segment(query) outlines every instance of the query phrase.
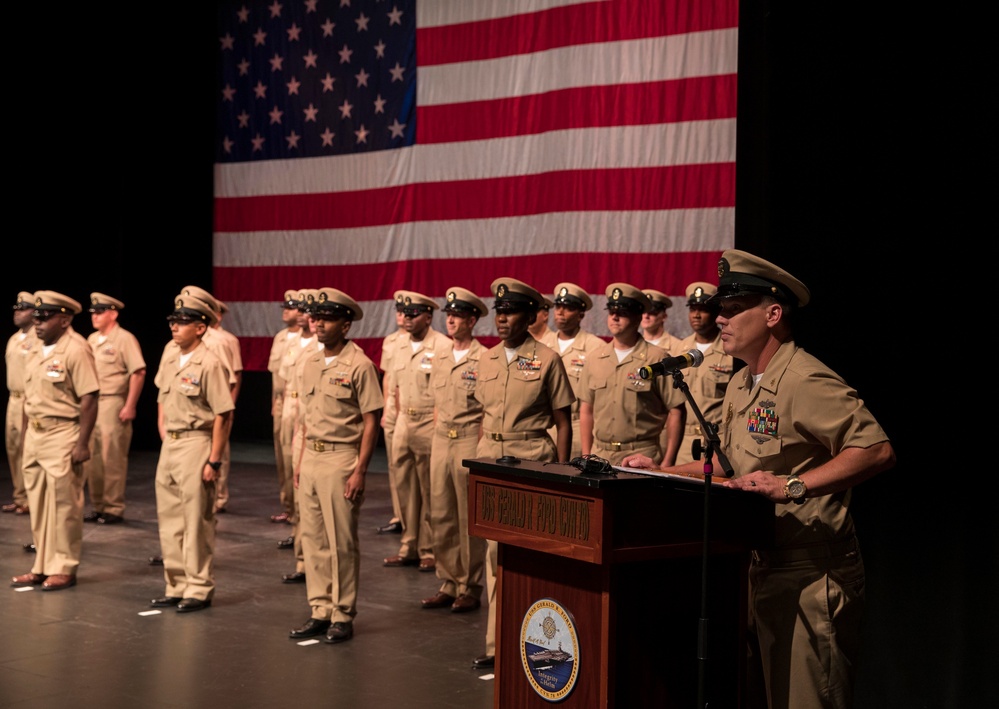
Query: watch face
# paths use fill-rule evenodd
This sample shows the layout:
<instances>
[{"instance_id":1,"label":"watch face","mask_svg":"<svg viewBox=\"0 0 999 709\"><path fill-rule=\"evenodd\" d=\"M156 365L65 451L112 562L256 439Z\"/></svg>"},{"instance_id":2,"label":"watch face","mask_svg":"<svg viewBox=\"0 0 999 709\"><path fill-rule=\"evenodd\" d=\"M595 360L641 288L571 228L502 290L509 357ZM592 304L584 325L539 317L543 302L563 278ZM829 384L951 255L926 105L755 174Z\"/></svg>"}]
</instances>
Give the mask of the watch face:
<instances>
[{"instance_id":1,"label":"watch face","mask_svg":"<svg viewBox=\"0 0 999 709\"><path fill-rule=\"evenodd\" d=\"M793 499L798 499L803 497L805 493L805 485L801 480L793 479L788 481L786 487L787 495Z\"/></svg>"}]
</instances>

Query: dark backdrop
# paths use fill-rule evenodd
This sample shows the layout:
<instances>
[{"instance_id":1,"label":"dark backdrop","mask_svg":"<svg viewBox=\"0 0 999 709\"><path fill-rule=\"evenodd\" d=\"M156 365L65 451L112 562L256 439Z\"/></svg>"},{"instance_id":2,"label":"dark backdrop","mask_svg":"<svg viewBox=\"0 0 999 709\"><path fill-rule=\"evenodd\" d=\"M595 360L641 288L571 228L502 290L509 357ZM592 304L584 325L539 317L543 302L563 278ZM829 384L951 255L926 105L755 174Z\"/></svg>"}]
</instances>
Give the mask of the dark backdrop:
<instances>
[{"instance_id":1,"label":"dark backdrop","mask_svg":"<svg viewBox=\"0 0 999 709\"><path fill-rule=\"evenodd\" d=\"M982 407L958 398L973 387L948 387L958 359L939 350L955 324L932 304L967 289L957 263L988 261L961 242L975 233L956 226L969 198L959 186L972 161L964 150L976 118L955 119L951 69L938 60L946 51L927 37L947 35L937 18L918 20L885 8L761 2L744 2L741 22L736 246L766 256L802 279L812 289L813 301L800 315L798 340L856 386L890 435L899 455L897 467L855 489L855 513L868 566L869 607L856 707L979 707L999 705L995 682L997 534L986 479L976 476L983 457L973 414ZM213 62L218 43L210 11L200 23L162 23L154 8L136 10L138 32L122 33L111 11L88 8L87 15L56 29L64 48L13 81L25 100L22 122L8 131L10 218L2 267L8 303L19 290L55 289L84 301L94 289L120 297L127 304L119 322L139 336L149 367L133 446L156 450L154 372L169 334L165 321L174 294L188 282L211 289ZM238 441L269 441L269 374L247 373L232 436ZM83 335L92 331L84 314L74 324ZM965 322L974 317L974 305L963 301Z\"/></svg>"}]
</instances>

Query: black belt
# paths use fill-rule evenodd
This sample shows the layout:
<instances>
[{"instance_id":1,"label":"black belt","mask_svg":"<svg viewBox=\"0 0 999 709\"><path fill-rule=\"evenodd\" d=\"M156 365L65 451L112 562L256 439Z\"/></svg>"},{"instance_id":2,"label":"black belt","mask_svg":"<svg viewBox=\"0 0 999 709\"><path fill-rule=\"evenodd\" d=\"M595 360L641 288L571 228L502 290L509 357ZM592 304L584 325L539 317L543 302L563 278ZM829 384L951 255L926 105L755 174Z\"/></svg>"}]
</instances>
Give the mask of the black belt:
<instances>
[{"instance_id":1,"label":"black belt","mask_svg":"<svg viewBox=\"0 0 999 709\"><path fill-rule=\"evenodd\" d=\"M777 550L758 551L754 550L752 554L753 562L759 565L774 566L802 561L830 559L845 556L860 550L856 536L851 538L830 542Z\"/></svg>"}]
</instances>

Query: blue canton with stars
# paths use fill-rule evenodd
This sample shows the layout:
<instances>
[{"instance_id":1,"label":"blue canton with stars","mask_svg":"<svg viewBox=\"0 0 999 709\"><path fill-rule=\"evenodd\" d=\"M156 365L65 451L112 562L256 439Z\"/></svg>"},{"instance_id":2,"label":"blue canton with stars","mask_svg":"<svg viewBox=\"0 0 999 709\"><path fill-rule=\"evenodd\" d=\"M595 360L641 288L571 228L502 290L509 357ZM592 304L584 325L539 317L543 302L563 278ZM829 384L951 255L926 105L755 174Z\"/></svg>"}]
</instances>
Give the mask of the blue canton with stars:
<instances>
[{"instance_id":1,"label":"blue canton with stars","mask_svg":"<svg viewBox=\"0 0 999 709\"><path fill-rule=\"evenodd\" d=\"M363 153L412 145L415 141L416 66L415 43L415 0L296 0L264 2L244 1L218 3L218 50L216 78L217 129L214 161L222 163Z\"/></svg>"}]
</instances>

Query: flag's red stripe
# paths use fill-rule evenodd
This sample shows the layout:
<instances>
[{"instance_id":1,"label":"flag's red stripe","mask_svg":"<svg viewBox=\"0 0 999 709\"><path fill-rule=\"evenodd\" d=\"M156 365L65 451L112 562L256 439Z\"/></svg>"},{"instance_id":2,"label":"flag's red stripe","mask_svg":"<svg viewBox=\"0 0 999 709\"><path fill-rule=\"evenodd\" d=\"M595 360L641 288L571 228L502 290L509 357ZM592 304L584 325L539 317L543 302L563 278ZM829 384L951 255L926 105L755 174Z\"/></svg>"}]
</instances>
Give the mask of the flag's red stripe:
<instances>
[{"instance_id":1,"label":"flag's red stripe","mask_svg":"<svg viewBox=\"0 0 999 709\"><path fill-rule=\"evenodd\" d=\"M413 290L434 298L443 297L448 288L459 285L487 298L490 294L490 286L497 277L509 276L529 283L544 293L550 294L559 281L569 280L592 294L602 294L609 283L626 281L642 288L653 288L669 293L682 293L689 282L700 280L713 281L721 251L647 254L619 253L560 253L522 256L439 260L422 259L358 265L310 265L254 267L215 267L213 278L215 289L227 301L280 301L288 288L340 287L358 301L390 299L396 289Z\"/></svg>"},{"instance_id":2,"label":"flag's red stripe","mask_svg":"<svg viewBox=\"0 0 999 709\"><path fill-rule=\"evenodd\" d=\"M735 206L735 167L733 163L662 167L559 171L542 174L473 180L416 184L349 192L222 198L215 199L214 232L351 228L420 221L460 219L485 219L556 212L684 209Z\"/></svg>"},{"instance_id":3,"label":"flag's red stripe","mask_svg":"<svg viewBox=\"0 0 999 709\"><path fill-rule=\"evenodd\" d=\"M517 55L582 44L629 40L738 27L738 3L734 0L616 0L575 5L490 20L417 29L418 65L425 66L488 59Z\"/></svg>"},{"instance_id":4,"label":"flag's red stripe","mask_svg":"<svg viewBox=\"0 0 999 709\"><path fill-rule=\"evenodd\" d=\"M736 117L737 77L733 74L652 83L574 88L514 98L420 107L417 112L417 143L422 144L442 143L534 134L564 129L657 124Z\"/></svg>"}]
</instances>

